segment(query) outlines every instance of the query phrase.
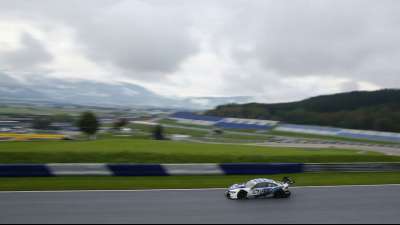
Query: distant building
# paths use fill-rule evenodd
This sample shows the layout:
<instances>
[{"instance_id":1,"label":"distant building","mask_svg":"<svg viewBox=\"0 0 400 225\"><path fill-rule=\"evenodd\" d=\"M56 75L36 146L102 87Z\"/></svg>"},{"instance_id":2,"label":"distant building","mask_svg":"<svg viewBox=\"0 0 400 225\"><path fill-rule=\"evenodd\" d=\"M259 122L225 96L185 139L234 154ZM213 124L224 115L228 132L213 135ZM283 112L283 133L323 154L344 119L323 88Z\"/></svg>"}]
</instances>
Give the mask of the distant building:
<instances>
[{"instance_id":1,"label":"distant building","mask_svg":"<svg viewBox=\"0 0 400 225\"><path fill-rule=\"evenodd\" d=\"M59 122L57 123L53 123L50 125L52 129L52 130L67 131L79 131L79 128L74 125L74 123L62 122L64 123Z\"/></svg>"},{"instance_id":2,"label":"distant building","mask_svg":"<svg viewBox=\"0 0 400 225\"><path fill-rule=\"evenodd\" d=\"M0 121L0 128L12 128L20 125L20 122L18 121Z\"/></svg>"}]
</instances>

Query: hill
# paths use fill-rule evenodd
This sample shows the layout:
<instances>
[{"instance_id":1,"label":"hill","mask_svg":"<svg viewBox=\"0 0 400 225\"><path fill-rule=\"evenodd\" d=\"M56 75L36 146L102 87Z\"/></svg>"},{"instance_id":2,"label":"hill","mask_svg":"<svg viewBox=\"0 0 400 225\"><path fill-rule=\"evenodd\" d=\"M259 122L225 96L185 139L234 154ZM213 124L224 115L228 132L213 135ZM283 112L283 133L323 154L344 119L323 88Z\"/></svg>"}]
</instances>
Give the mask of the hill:
<instances>
[{"instance_id":1,"label":"hill","mask_svg":"<svg viewBox=\"0 0 400 225\"><path fill-rule=\"evenodd\" d=\"M206 113L209 115L231 117L261 119L275 120L290 123L309 125L331 126L354 129L400 132L400 90L394 89L387 89L372 92L360 91L314 97L301 101L289 103L269 104L260 104L256 103L244 104L233 104L220 106Z\"/></svg>"},{"instance_id":2,"label":"hill","mask_svg":"<svg viewBox=\"0 0 400 225\"><path fill-rule=\"evenodd\" d=\"M171 98L160 95L139 85L121 82L112 82L108 83L84 80L73 80L44 77L25 77L25 79L17 79L13 76L0 72L0 103L10 103L14 102L23 103L42 102L64 104L72 104L96 106L117 107L130 107L141 106L170 108L201 109L201 110L214 108L218 105L225 104L232 102L241 102L239 103L249 102L249 97L244 96L220 98L216 97Z\"/></svg>"}]
</instances>

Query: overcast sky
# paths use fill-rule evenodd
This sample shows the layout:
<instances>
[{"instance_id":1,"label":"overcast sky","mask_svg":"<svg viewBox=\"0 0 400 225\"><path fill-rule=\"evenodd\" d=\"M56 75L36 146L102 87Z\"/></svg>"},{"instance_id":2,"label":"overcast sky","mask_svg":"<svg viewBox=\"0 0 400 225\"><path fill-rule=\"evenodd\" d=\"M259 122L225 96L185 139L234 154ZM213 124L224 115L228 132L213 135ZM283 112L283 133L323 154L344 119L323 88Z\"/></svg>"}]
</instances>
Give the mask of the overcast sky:
<instances>
[{"instance_id":1,"label":"overcast sky","mask_svg":"<svg viewBox=\"0 0 400 225\"><path fill-rule=\"evenodd\" d=\"M275 102L301 99L315 95L354 90L373 90L383 88L400 88L400 0L331 0L273 0L223 0L217 1L197 0L0 0L0 70L21 79L31 76L55 77L67 80L86 79L107 82L129 82L141 85L161 95L185 97L194 96L254 96L255 100L262 102Z\"/></svg>"}]
</instances>

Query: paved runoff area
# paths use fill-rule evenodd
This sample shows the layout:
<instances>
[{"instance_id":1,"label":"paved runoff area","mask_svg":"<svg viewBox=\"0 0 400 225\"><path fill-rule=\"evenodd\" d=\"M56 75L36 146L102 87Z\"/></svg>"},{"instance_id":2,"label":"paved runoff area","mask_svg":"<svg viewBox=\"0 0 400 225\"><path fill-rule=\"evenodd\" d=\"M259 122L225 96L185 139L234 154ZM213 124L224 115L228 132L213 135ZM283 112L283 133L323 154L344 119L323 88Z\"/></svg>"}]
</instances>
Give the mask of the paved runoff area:
<instances>
[{"instance_id":1,"label":"paved runoff area","mask_svg":"<svg viewBox=\"0 0 400 225\"><path fill-rule=\"evenodd\" d=\"M264 199L240 201L225 200L224 190L181 190L127 191L107 191L55 192L0 192L0 224L17 223L31 223L35 224L48 223L400 223L400 185L388 185L386 186L358 186L293 188L293 198L287 199Z\"/></svg>"}]
</instances>

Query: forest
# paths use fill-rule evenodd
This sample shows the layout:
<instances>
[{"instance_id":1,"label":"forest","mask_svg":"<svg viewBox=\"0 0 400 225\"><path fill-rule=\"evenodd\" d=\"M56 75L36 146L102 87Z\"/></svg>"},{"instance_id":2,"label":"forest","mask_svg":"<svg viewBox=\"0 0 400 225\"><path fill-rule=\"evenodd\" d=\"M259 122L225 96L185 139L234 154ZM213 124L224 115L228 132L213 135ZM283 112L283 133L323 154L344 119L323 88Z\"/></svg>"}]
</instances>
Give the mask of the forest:
<instances>
[{"instance_id":1,"label":"forest","mask_svg":"<svg viewBox=\"0 0 400 225\"><path fill-rule=\"evenodd\" d=\"M253 103L245 104L232 104L220 106L206 113L208 115L227 117L245 118L274 120L289 123L308 125L333 126L343 128L384 131L396 132L400 132L400 90L396 89L386 89L384 90L374 91L370 92L366 91L359 91L314 97L301 101L288 103L268 104Z\"/></svg>"}]
</instances>

